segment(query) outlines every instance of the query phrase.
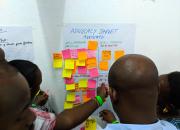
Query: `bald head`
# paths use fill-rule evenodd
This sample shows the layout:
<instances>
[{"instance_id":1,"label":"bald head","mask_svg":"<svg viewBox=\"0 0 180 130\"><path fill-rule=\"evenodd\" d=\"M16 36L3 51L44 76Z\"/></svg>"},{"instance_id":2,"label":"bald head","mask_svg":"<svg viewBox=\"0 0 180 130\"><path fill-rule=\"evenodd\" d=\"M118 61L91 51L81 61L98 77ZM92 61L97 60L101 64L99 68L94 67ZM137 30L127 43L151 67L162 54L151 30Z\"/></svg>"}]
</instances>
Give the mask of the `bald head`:
<instances>
[{"instance_id":1,"label":"bald head","mask_svg":"<svg viewBox=\"0 0 180 130\"><path fill-rule=\"evenodd\" d=\"M141 89L145 88L154 87L158 87L156 86L158 83L158 72L156 67L152 60L151 60L147 57L141 55L131 54L129 55L127 55L117 60L112 66L109 72L109 83L110 87L112 87L118 90L136 89L141 88Z\"/></svg>"},{"instance_id":2,"label":"bald head","mask_svg":"<svg viewBox=\"0 0 180 130\"><path fill-rule=\"evenodd\" d=\"M5 59L5 54L2 48L0 48L0 61L6 60Z\"/></svg>"},{"instance_id":3,"label":"bald head","mask_svg":"<svg viewBox=\"0 0 180 130\"><path fill-rule=\"evenodd\" d=\"M14 115L20 111L24 105L28 105L25 103L28 103L30 98L30 94L27 83L23 76L13 68L6 63L1 63L0 66L0 100L0 104L2 104L0 108L0 120L2 120L6 117L7 118Z\"/></svg>"}]
</instances>

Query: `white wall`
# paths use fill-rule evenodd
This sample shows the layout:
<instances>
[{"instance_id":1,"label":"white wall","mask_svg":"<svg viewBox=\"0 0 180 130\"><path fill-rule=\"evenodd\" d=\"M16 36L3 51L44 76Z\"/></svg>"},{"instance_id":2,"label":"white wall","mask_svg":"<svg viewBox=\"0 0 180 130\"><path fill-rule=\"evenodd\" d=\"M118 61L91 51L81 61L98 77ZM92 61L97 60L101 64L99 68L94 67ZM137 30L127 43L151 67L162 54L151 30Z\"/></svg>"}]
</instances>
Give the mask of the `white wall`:
<instances>
[{"instance_id":1,"label":"white wall","mask_svg":"<svg viewBox=\"0 0 180 130\"><path fill-rule=\"evenodd\" d=\"M180 53L180 0L65 0L4 0L0 0L0 25L9 25L32 26L33 30L35 59L35 63L37 63L43 72L43 82L42 87L45 89L49 88L53 95L50 99L51 103L57 113L63 109L64 93L64 87L62 84L62 80L60 77L60 72L52 69L51 64L51 54L55 51L59 51L61 47L61 36L60 38L63 23L136 23L136 29L135 52L146 55L153 59L157 65L160 73L165 73L176 70L180 70L180 60L179 62Z\"/></svg>"}]
</instances>

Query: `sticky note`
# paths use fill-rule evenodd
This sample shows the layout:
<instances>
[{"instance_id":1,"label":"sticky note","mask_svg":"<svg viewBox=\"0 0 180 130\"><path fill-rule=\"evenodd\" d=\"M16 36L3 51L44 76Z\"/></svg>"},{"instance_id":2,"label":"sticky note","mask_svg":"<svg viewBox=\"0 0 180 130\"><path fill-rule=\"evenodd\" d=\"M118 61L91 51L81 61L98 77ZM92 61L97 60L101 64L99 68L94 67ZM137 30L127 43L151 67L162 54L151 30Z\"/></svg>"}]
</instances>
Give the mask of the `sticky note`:
<instances>
[{"instance_id":1,"label":"sticky note","mask_svg":"<svg viewBox=\"0 0 180 130\"><path fill-rule=\"evenodd\" d=\"M88 50L85 48L81 48L77 49L78 52L82 52L83 50L83 52Z\"/></svg>"},{"instance_id":2,"label":"sticky note","mask_svg":"<svg viewBox=\"0 0 180 130\"><path fill-rule=\"evenodd\" d=\"M72 59L65 59L65 69L74 69L74 60Z\"/></svg>"},{"instance_id":3,"label":"sticky note","mask_svg":"<svg viewBox=\"0 0 180 130\"><path fill-rule=\"evenodd\" d=\"M63 69L62 73L62 77L65 78L71 78L72 74L72 70L68 69Z\"/></svg>"},{"instance_id":4,"label":"sticky note","mask_svg":"<svg viewBox=\"0 0 180 130\"><path fill-rule=\"evenodd\" d=\"M79 82L79 88L87 88L88 81L86 80L88 79L80 79Z\"/></svg>"},{"instance_id":5,"label":"sticky note","mask_svg":"<svg viewBox=\"0 0 180 130\"><path fill-rule=\"evenodd\" d=\"M65 78L64 80L66 85L67 84L73 84L74 82L74 78L73 77L71 78Z\"/></svg>"},{"instance_id":6,"label":"sticky note","mask_svg":"<svg viewBox=\"0 0 180 130\"><path fill-rule=\"evenodd\" d=\"M88 88L93 89L91 88L96 88L96 80L93 80L89 79L88 82Z\"/></svg>"},{"instance_id":7,"label":"sticky note","mask_svg":"<svg viewBox=\"0 0 180 130\"><path fill-rule=\"evenodd\" d=\"M74 61L74 68L72 72L72 74L76 74L77 66L76 65L76 61Z\"/></svg>"},{"instance_id":8,"label":"sticky note","mask_svg":"<svg viewBox=\"0 0 180 130\"><path fill-rule=\"evenodd\" d=\"M87 121L86 119L85 126L85 130L96 130L97 128L97 124L95 119L88 119Z\"/></svg>"},{"instance_id":9,"label":"sticky note","mask_svg":"<svg viewBox=\"0 0 180 130\"><path fill-rule=\"evenodd\" d=\"M77 49L72 49L70 50L71 54L71 58L76 59L78 58L78 53Z\"/></svg>"},{"instance_id":10,"label":"sticky note","mask_svg":"<svg viewBox=\"0 0 180 130\"><path fill-rule=\"evenodd\" d=\"M66 101L73 102L75 101L75 92L70 92L68 93L67 93L66 97Z\"/></svg>"},{"instance_id":11,"label":"sticky note","mask_svg":"<svg viewBox=\"0 0 180 130\"><path fill-rule=\"evenodd\" d=\"M76 60L76 66L85 66L86 65L86 61L84 60Z\"/></svg>"},{"instance_id":12,"label":"sticky note","mask_svg":"<svg viewBox=\"0 0 180 130\"><path fill-rule=\"evenodd\" d=\"M92 98L88 98L86 94L84 94L82 95L83 103L84 103L90 100Z\"/></svg>"},{"instance_id":13,"label":"sticky note","mask_svg":"<svg viewBox=\"0 0 180 130\"><path fill-rule=\"evenodd\" d=\"M90 98L94 98L96 95L96 91L94 90L87 90L87 97Z\"/></svg>"},{"instance_id":14,"label":"sticky note","mask_svg":"<svg viewBox=\"0 0 180 130\"><path fill-rule=\"evenodd\" d=\"M86 60L87 58L87 52L85 51L79 51L78 54L78 59L81 60Z\"/></svg>"},{"instance_id":15,"label":"sticky note","mask_svg":"<svg viewBox=\"0 0 180 130\"><path fill-rule=\"evenodd\" d=\"M111 58L111 51L109 50L103 50L102 53L102 60L110 60Z\"/></svg>"},{"instance_id":16,"label":"sticky note","mask_svg":"<svg viewBox=\"0 0 180 130\"><path fill-rule=\"evenodd\" d=\"M81 102L81 97L78 95L76 95L74 104L80 104Z\"/></svg>"},{"instance_id":17,"label":"sticky note","mask_svg":"<svg viewBox=\"0 0 180 130\"><path fill-rule=\"evenodd\" d=\"M78 74L87 74L87 67L85 66L79 66L78 69Z\"/></svg>"},{"instance_id":18,"label":"sticky note","mask_svg":"<svg viewBox=\"0 0 180 130\"><path fill-rule=\"evenodd\" d=\"M87 57L90 58L95 58L96 56L96 51L92 50L87 50Z\"/></svg>"},{"instance_id":19,"label":"sticky note","mask_svg":"<svg viewBox=\"0 0 180 130\"><path fill-rule=\"evenodd\" d=\"M62 54L60 53L53 53L53 59L62 59Z\"/></svg>"},{"instance_id":20,"label":"sticky note","mask_svg":"<svg viewBox=\"0 0 180 130\"><path fill-rule=\"evenodd\" d=\"M117 50L119 51L115 51L114 54L114 60L116 60L125 55L125 54L124 50Z\"/></svg>"},{"instance_id":21,"label":"sticky note","mask_svg":"<svg viewBox=\"0 0 180 130\"><path fill-rule=\"evenodd\" d=\"M88 64L97 64L97 62L96 58L88 58L86 62L88 66Z\"/></svg>"},{"instance_id":22,"label":"sticky note","mask_svg":"<svg viewBox=\"0 0 180 130\"><path fill-rule=\"evenodd\" d=\"M66 88L67 92L69 90L75 90L75 84L66 84Z\"/></svg>"},{"instance_id":23,"label":"sticky note","mask_svg":"<svg viewBox=\"0 0 180 130\"><path fill-rule=\"evenodd\" d=\"M73 108L73 103L69 102L64 102L64 109L69 109Z\"/></svg>"},{"instance_id":24,"label":"sticky note","mask_svg":"<svg viewBox=\"0 0 180 130\"><path fill-rule=\"evenodd\" d=\"M67 50L62 50L63 59L70 59L71 58L71 54L70 49L65 49Z\"/></svg>"},{"instance_id":25,"label":"sticky note","mask_svg":"<svg viewBox=\"0 0 180 130\"><path fill-rule=\"evenodd\" d=\"M102 70L107 71L108 69L108 61L101 61L99 64L99 69Z\"/></svg>"},{"instance_id":26,"label":"sticky note","mask_svg":"<svg viewBox=\"0 0 180 130\"><path fill-rule=\"evenodd\" d=\"M88 41L88 49L91 50L97 50L98 44L98 42L96 41Z\"/></svg>"},{"instance_id":27,"label":"sticky note","mask_svg":"<svg viewBox=\"0 0 180 130\"><path fill-rule=\"evenodd\" d=\"M98 69L96 68L91 68L93 69L89 69L89 74L91 78L94 78L99 76Z\"/></svg>"},{"instance_id":28,"label":"sticky note","mask_svg":"<svg viewBox=\"0 0 180 130\"><path fill-rule=\"evenodd\" d=\"M53 62L53 68L62 68L62 59L54 59Z\"/></svg>"}]
</instances>

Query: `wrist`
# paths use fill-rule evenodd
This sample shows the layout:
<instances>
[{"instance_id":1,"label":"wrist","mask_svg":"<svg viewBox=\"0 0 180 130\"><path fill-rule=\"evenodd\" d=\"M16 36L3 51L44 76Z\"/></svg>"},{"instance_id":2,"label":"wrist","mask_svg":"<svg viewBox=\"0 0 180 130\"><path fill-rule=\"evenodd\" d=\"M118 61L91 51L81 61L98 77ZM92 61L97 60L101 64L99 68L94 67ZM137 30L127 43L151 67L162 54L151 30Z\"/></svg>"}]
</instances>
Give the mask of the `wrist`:
<instances>
[{"instance_id":1,"label":"wrist","mask_svg":"<svg viewBox=\"0 0 180 130\"><path fill-rule=\"evenodd\" d=\"M114 120L113 119L112 124L118 124L120 122L116 120Z\"/></svg>"}]
</instances>

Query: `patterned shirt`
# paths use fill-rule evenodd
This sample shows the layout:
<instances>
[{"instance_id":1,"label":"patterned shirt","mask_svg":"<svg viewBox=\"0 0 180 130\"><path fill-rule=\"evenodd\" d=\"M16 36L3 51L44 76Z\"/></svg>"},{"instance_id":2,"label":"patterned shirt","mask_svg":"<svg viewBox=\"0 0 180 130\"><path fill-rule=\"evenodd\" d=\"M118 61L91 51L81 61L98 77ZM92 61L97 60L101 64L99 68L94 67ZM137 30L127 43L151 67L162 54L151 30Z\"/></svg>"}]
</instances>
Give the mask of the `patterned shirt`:
<instances>
[{"instance_id":1,"label":"patterned shirt","mask_svg":"<svg viewBox=\"0 0 180 130\"><path fill-rule=\"evenodd\" d=\"M180 118L170 118L166 120L176 126L178 130L180 130Z\"/></svg>"}]
</instances>

